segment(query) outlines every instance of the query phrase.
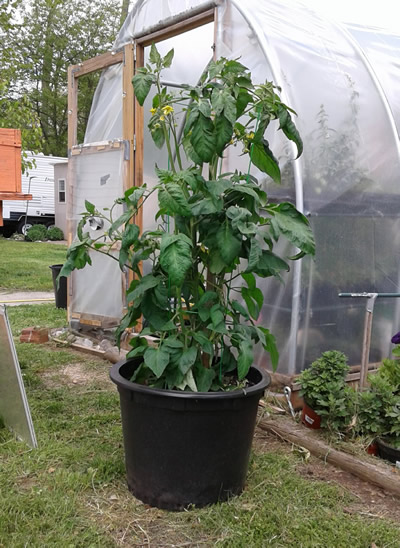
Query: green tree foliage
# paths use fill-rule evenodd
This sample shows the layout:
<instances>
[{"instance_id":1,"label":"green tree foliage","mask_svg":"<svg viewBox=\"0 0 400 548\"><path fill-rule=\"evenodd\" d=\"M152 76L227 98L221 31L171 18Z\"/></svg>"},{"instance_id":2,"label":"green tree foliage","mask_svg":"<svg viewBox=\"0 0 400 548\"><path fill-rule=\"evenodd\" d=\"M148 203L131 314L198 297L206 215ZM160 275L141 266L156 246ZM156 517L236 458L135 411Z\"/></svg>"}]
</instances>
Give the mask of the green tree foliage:
<instances>
[{"instance_id":1,"label":"green tree foliage","mask_svg":"<svg viewBox=\"0 0 400 548\"><path fill-rule=\"evenodd\" d=\"M98 2L87 0L36 0L32 1L10 3L9 7L2 9L0 17L1 32L7 45L8 55L13 57L8 63L8 83L0 94L7 109L12 108L15 101L19 104L20 100L24 98L26 108L30 113L30 122L37 120L43 136L42 151L46 154L65 156L67 151L67 129L68 123L67 100L67 70L69 65L75 64L104 52L111 48L120 24L121 10L121 0L102 0ZM99 76L93 73L80 79L80 94L78 140L82 141L86 122L89 114L92 96Z\"/></svg>"}]
</instances>

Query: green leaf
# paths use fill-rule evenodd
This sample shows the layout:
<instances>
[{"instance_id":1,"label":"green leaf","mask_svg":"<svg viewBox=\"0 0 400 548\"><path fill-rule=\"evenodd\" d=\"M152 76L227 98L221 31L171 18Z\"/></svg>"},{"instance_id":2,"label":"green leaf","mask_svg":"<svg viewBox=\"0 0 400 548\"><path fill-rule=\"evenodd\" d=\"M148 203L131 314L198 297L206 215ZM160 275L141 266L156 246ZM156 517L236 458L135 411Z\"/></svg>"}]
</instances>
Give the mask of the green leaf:
<instances>
[{"instance_id":1,"label":"green leaf","mask_svg":"<svg viewBox=\"0 0 400 548\"><path fill-rule=\"evenodd\" d=\"M165 183L163 187L159 190L158 197L160 206L165 212L167 214L171 216L177 215L181 215L186 217L191 216L192 213L183 191L179 184L170 182L172 183Z\"/></svg>"},{"instance_id":2,"label":"green leaf","mask_svg":"<svg viewBox=\"0 0 400 548\"><path fill-rule=\"evenodd\" d=\"M137 242L140 230L139 227L135 224L128 224L125 229L123 233L121 243L122 247L127 248L134 244L136 242Z\"/></svg>"},{"instance_id":3,"label":"green leaf","mask_svg":"<svg viewBox=\"0 0 400 548\"><path fill-rule=\"evenodd\" d=\"M211 98L212 106L217 117L223 113L225 118L233 125L236 121L237 114L236 101L227 90L222 89L214 88Z\"/></svg>"},{"instance_id":4,"label":"green leaf","mask_svg":"<svg viewBox=\"0 0 400 548\"><path fill-rule=\"evenodd\" d=\"M277 183L281 183L281 177L280 170L278 162L270 149L267 141L263 139L262 142L254 142L251 147L250 155L252 163L261 171L268 175Z\"/></svg>"},{"instance_id":5,"label":"green leaf","mask_svg":"<svg viewBox=\"0 0 400 548\"><path fill-rule=\"evenodd\" d=\"M210 340L201 332L195 332L194 334L193 332L193 337L200 345L206 354L213 355L213 346Z\"/></svg>"},{"instance_id":6,"label":"green leaf","mask_svg":"<svg viewBox=\"0 0 400 548\"><path fill-rule=\"evenodd\" d=\"M256 283L254 275L250 273L241 273L242 278L244 279L248 286L249 290L253 290L256 289Z\"/></svg>"},{"instance_id":7,"label":"green leaf","mask_svg":"<svg viewBox=\"0 0 400 548\"><path fill-rule=\"evenodd\" d=\"M245 378L252 364L254 359L253 348L251 341L247 340L242 340L239 345L239 350L237 362L238 372L238 379L241 380Z\"/></svg>"},{"instance_id":8,"label":"green leaf","mask_svg":"<svg viewBox=\"0 0 400 548\"><path fill-rule=\"evenodd\" d=\"M161 149L163 146L165 142L165 135L163 130L162 127L157 128L155 127L151 127L149 126L151 130L151 136L157 148Z\"/></svg>"},{"instance_id":9,"label":"green leaf","mask_svg":"<svg viewBox=\"0 0 400 548\"><path fill-rule=\"evenodd\" d=\"M247 320L249 319L249 315L248 313L242 304L235 300L232 300L231 302L232 308L234 311L239 313L240 314Z\"/></svg>"},{"instance_id":10,"label":"green leaf","mask_svg":"<svg viewBox=\"0 0 400 548\"><path fill-rule=\"evenodd\" d=\"M216 150L217 154L221 156L223 151L225 147L230 141L232 137L233 127L231 122L223 115L216 117L215 121L216 141Z\"/></svg>"},{"instance_id":11,"label":"green leaf","mask_svg":"<svg viewBox=\"0 0 400 548\"><path fill-rule=\"evenodd\" d=\"M156 349L154 348L148 347L144 354L144 360L147 367L149 367L158 379L162 375L168 364L170 359L169 353L161 347Z\"/></svg>"},{"instance_id":12,"label":"green leaf","mask_svg":"<svg viewBox=\"0 0 400 548\"><path fill-rule=\"evenodd\" d=\"M193 104L190 109L189 111L188 109L187 116L184 131L184 135L186 136L197 120L199 116L199 110L197 104Z\"/></svg>"},{"instance_id":13,"label":"green leaf","mask_svg":"<svg viewBox=\"0 0 400 548\"><path fill-rule=\"evenodd\" d=\"M214 131L214 125L211 119L206 117L200 112L198 119L195 125L193 126L190 141L195 152L203 162L210 162L216 151L216 135Z\"/></svg>"},{"instance_id":14,"label":"green leaf","mask_svg":"<svg viewBox=\"0 0 400 548\"><path fill-rule=\"evenodd\" d=\"M95 211L95 206L91 203L89 201L85 200L85 207L88 212L93 215L94 215Z\"/></svg>"},{"instance_id":15,"label":"green leaf","mask_svg":"<svg viewBox=\"0 0 400 548\"><path fill-rule=\"evenodd\" d=\"M207 118L210 118L211 116L211 107L209 101L206 99L200 99L198 106L199 111Z\"/></svg>"},{"instance_id":16,"label":"green leaf","mask_svg":"<svg viewBox=\"0 0 400 548\"><path fill-rule=\"evenodd\" d=\"M280 123L280 128L284 133L287 138L295 143L297 148L297 158L302 154L303 148L303 143L299 133L289 113L284 106L281 106L279 110L278 115Z\"/></svg>"},{"instance_id":17,"label":"green leaf","mask_svg":"<svg viewBox=\"0 0 400 548\"><path fill-rule=\"evenodd\" d=\"M256 203L261 204L261 200L258 194L252 187L244 185L245 184L237 184L232 187L232 192L237 192L239 193L248 195L252 197L256 202Z\"/></svg>"},{"instance_id":18,"label":"green leaf","mask_svg":"<svg viewBox=\"0 0 400 548\"><path fill-rule=\"evenodd\" d=\"M201 215L206 215L216 213L222 210L223 205L222 200L217 201L211 198L204 198L190 205L191 209L192 215L196 216Z\"/></svg>"},{"instance_id":19,"label":"green leaf","mask_svg":"<svg viewBox=\"0 0 400 548\"><path fill-rule=\"evenodd\" d=\"M134 301L135 302L143 297L144 293L150 289L156 287L160 282L162 278L157 278L150 274L145 276L136 284L134 290L127 293L127 301L130 302Z\"/></svg>"},{"instance_id":20,"label":"green leaf","mask_svg":"<svg viewBox=\"0 0 400 548\"><path fill-rule=\"evenodd\" d=\"M253 236L255 236L259 230L258 226L254 223L246 223L239 221L237 224L237 228L242 235Z\"/></svg>"},{"instance_id":21,"label":"green leaf","mask_svg":"<svg viewBox=\"0 0 400 548\"><path fill-rule=\"evenodd\" d=\"M236 118L240 118L240 117L246 109L248 104L252 102L252 96L246 91L241 90L238 95L236 101Z\"/></svg>"},{"instance_id":22,"label":"green leaf","mask_svg":"<svg viewBox=\"0 0 400 548\"><path fill-rule=\"evenodd\" d=\"M279 272L283 270L288 271L290 270L289 265L282 259L273 253L267 250L263 250L257 266L256 265L255 272L259 275L264 277L273 276L279 276Z\"/></svg>"},{"instance_id":23,"label":"green leaf","mask_svg":"<svg viewBox=\"0 0 400 548\"><path fill-rule=\"evenodd\" d=\"M218 250L215 249L210 251L209 269L212 274L219 274L223 271L226 266L225 262L222 258Z\"/></svg>"},{"instance_id":24,"label":"green leaf","mask_svg":"<svg viewBox=\"0 0 400 548\"><path fill-rule=\"evenodd\" d=\"M155 171L157 175L157 176L162 183L166 183L173 182L174 176L174 172L170 170L162 169L158 168L156 164Z\"/></svg>"},{"instance_id":25,"label":"green leaf","mask_svg":"<svg viewBox=\"0 0 400 548\"><path fill-rule=\"evenodd\" d=\"M174 322L171 320L170 320L165 323L158 329L161 331L169 331L176 330L176 326Z\"/></svg>"},{"instance_id":26,"label":"green leaf","mask_svg":"<svg viewBox=\"0 0 400 548\"><path fill-rule=\"evenodd\" d=\"M253 319L257 320L259 316L263 303L263 295L260 289L257 288L251 289L243 287L241 289L241 293L244 300L248 309L249 313Z\"/></svg>"},{"instance_id":27,"label":"green leaf","mask_svg":"<svg viewBox=\"0 0 400 548\"><path fill-rule=\"evenodd\" d=\"M109 235L111 236L113 232L115 232L121 226L129 221L132 217L132 212L128 210L128 211L124 212L118 219L116 219L111 226L108 231Z\"/></svg>"},{"instance_id":28,"label":"green leaf","mask_svg":"<svg viewBox=\"0 0 400 548\"><path fill-rule=\"evenodd\" d=\"M194 376L198 391L201 392L208 392L211 386L216 374L214 370L210 368L206 368L201 366L195 368L194 372Z\"/></svg>"},{"instance_id":29,"label":"green leaf","mask_svg":"<svg viewBox=\"0 0 400 548\"><path fill-rule=\"evenodd\" d=\"M252 216L251 212L247 209L242 207L235 206L231 206L227 209L226 213L227 217L232 220L232 226L234 229L238 229L238 226L239 222L244 222Z\"/></svg>"},{"instance_id":30,"label":"green leaf","mask_svg":"<svg viewBox=\"0 0 400 548\"><path fill-rule=\"evenodd\" d=\"M224 76L226 73L230 73L239 74L248 71L247 67L246 67L236 60L229 60L224 62L222 73Z\"/></svg>"},{"instance_id":31,"label":"green leaf","mask_svg":"<svg viewBox=\"0 0 400 548\"><path fill-rule=\"evenodd\" d=\"M76 269L80 269L84 268L87 264L91 265L92 263L91 258L87 249L86 248L86 242L76 242L67 250L67 259L62 268L59 275L58 274L58 279L63 276L67 277L72 271Z\"/></svg>"},{"instance_id":32,"label":"green leaf","mask_svg":"<svg viewBox=\"0 0 400 548\"><path fill-rule=\"evenodd\" d=\"M160 55L154 42L153 42L151 46L149 57L150 64L151 63L156 65L160 65L161 63L161 55Z\"/></svg>"},{"instance_id":33,"label":"green leaf","mask_svg":"<svg viewBox=\"0 0 400 548\"><path fill-rule=\"evenodd\" d=\"M228 333L228 331L224 322L224 321L219 322L221 323L216 324L210 323L211 324L207 325L207 329L209 329L217 333L222 334L224 335Z\"/></svg>"},{"instance_id":34,"label":"green leaf","mask_svg":"<svg viewBox=\"0 0 400 548\"><path fill-rule=\"evenodd\" d=\"M198 165L202 165L203 161L197 153L194 148L191 142L191 133L188 133L182 140L182 145L183 145L186 156L196 164Z\"/></svg>"},{"instance_id":35,"label":"green leaf","mask_svg":"<svg viewBox=\"0 0 400 548\"><path fill-rule=\"evenodd\" d=\"M182 285L187 272L192 267L191 244L189 239L182 234L169 234L165 233L161 239L160 252L160 264L164 271L168 274L171 284L178 286Z\"/></svg>"},{"instance_id":36,"label":"green leaf","mask_svg":"<svg viewBox=\"0 0 400 548\"><path fill-rule=\"evenodd\" d=\"M277 233L283 234L290 242L304 252L313 255L315 254L315 240L307 218L302 214L291 204L287 202L285 202L277 206L271 208L273 216L270 220L273 230Z\"/></svg>"},{"instance_id":37,"label":"green leaf","mask_svg":"<svg viewBox=\"0 0 400 548\"><path fill-rule=\"evenodd\" d=\"M262 254L262 250L260 245L257 239L253 238L250 245L250 250L248 258L248 265L246 271L247 272L251 272L255 270L256 270L259 261Z\"/></svg>"},{"instance_id":38,"label":"green leaf","mask_svg":"<svg viewBox=\"0 0 400 548\"><path fill-rule=\"evenodd\" d=\"M222 323L224 323L224 316L223 309L219 303L218 303L211 307L210 314L212 325L215 327L219 326Z\"/></svg>"},{"instance_id":39,"label":"green leaf","mask_svg":"<svg viewBox=\"0 0 400 548\"><path fill-rule=\"evenodd\" d=\"M171 49L164 57L162 60L162 64L164 68L169 68L171 65L174 55L174 49Z\"/></svg>"},{"instance_id":40,"label":"green leaf","mask_svg":"<svg viewBox=\"0 0 400 548\"><path fill-rule=\"evenodd\" d=\"M144 352L145 352L146 348L145 346L139 346L129 351L127 355L127 358L133 358L139 356L143 356ZM131 381L134 382L134 379L133 381L131 377Z\"/></svg>"},{"instance_id":41,"label":"green leaf","mask_svg":"<svg viewBox=\"0 0 400 548\"><path fill-rule=\"evenodd\" d=\"M184 374L186 374L188 370L192 367L196 360L198 351L197 347L193 346L183 352L180 358L178 363L180 371Z\"/></svg>"},{"instance_id":42,"label":"green leaf","mask_svg":"<svg viewBox=\"0 0 400 548\"><path fill-rule=\"evenodd\" d=\"M177 389L185 390L186 386L188 386L192 392L198 392L198 388L197 388L195 380L193 376L192 370L189 370L184 377L184 378L181 383L176 385Z\"/></svg>"},{"instance_id":43,"label":"green leaf","mask_svg":"<svg viewBox=\"0 0 400 548\"><path fill-rule=\"evenodd\" d=\"M196 308L200 317L202 321L207 321L210 316L210 311L213 306L218 299L218 295L212 291L206 291L201 297L197 304Z\"/></svg>"},{"instance_id":44,"label":"green leaf","mask_svg":"<svg viewBox=\"0 0 400 548\"><path fill-rule=\"evenodd\" d=\"M216 180L206 181L205 185L207 189L215 198L219 198L226 190L232 186L232 184L230 180L224 179L220 179Z\"/></svg>"},{"instance_id":45,"label":"green leaf","mask_svg":"<svg viewBox=\"0 0 400 548\"><path fill-rule=\"evenodd\" d=\"M230 223L227 218L218 230L216 234L216 239L219 252L226 265L230 266L238 256L241 248L241 238L234 234Z\"/></svg>"},{"instance_id":46,"label":"green leaf","mask_svg":"<svg viewBox=\"0 0 400 548\"><path fill-rule=\"evenodd\" d=\"M128 251L129 247L131 247L138 239L139 231L139 227L134 224L128 224L126 227L124 232L122 236L120 253L119 254L119 260L120 268L122 269L126 262L129 256Z\"/></svg>"},{"instance_id":47,"label":"green leaf","mask_svg":"<svg viewBox=\"0 0 400 548\"><path fill-rule=\"evenodd\" d=\"M154 297L155 289L154 291L148 290L144 295L140 304L140 310L152 329L157 331L162 329L162 328L169 320L170 316L170 312L167 310L159 307Z\"/></svg>"},{"instance_id":48,"label":"green leaf","mask_svg":"<svg viewBox=\"0 0 400 548\"><path fill-rule=\"evenodd\" d=\"M278 365L279 359L279 354L276 343L276 340L274 336L268 329L261 326L257 326L258 330L262 331L265 337L265 344L264 346L265 350L269 352L273 369L275 371Z\"/></svg>"},{"instance_id":49,"label":"green leaf","mask_svg":"<svg viewBox=\"0 0 400 548\"><path fill-rule=\"evenodd\" d=\"M85 215L80 220L77 227L77 235L79 240L82 241L83 241L85 237L83 233L83 229L86 224L87 220L87 219L86 215L82 214L83 215ZM86 232L85 236L87 234Z\"/></svg>"},{"instance_id":50,"label":"green leaf","mask_svg":"<svg viewBox=\"0 0 400 548\"><path fill-rule=\"evenodd\" d=\"M165 339L164 338L163 345L165 346L176 349L177 348L183 348L184 345L183 344L180 340L173 336L171 338L171 336Z\"/></svg>"},{"instance_id":51,"label":"green leaf","mask_svg":"<svg viewBox=\"0 0 400 548\"><path fill-rule=\"evenodd\" d=\"M127 193L128 191L125 194L125 196L134 207L137 207L139 201L144 194L146 190L146 186L144 185L140 187L132 187L129 191L131 191L128 196Z\"/></svg>"},{"instance_id":52,"label":"green leaf","mask_svg":"<svg viewBox=\"0 0 400 548\"><path fill-rule=\"evenodd\" d=\"M144 72L139 70L136 75L132 79L132 83L134 87L134 93L136 98L142 107L147 96L150 91L153 81L153 76Z\"/></svg>"}]
</instances>

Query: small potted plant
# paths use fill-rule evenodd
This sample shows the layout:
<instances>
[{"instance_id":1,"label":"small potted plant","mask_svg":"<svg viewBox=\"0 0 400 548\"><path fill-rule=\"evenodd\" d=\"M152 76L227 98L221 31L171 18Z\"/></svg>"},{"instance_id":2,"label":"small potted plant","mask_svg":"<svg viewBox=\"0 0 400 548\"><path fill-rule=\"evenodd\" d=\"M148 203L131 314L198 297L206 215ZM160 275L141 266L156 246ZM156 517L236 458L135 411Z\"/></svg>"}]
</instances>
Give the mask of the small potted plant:
<instances>
[{"instance_id":1,"label":"small potted plant","mask_svg":"<svg viewBox=\"0 0 400 548\"><path fill-rule=\"evenodd\" d=\"M350 421L353 413L353 405L354 399L351 389L346 388L345 378L349 370L347 363L347 357L341 352L333 350L325 352L299 375L298 381L301 386L300 394L304 399L304 404L302 412L302 422L310 428L326 427L332 431L339 432L343 430Z\"/></svg>"},{"instance_id":2,"label":"small potted plant","mask_svg":"<svg viewBox=\"0 0 400 548\"><path fill-rule=\"evenodd\" d=\"M377 424L379 428L377 432L376 440L379 456L394 463L400 462L400 363L398 359L384 359L376 374L369 377L370 387L370 391L374 397L374 407L379 409L379 414ZM390 341L398 346L392 351L394 356L400 356L400 333L396 333Z\"/></svg>"},{"instance_id":3,"label":"small potted plant","mask_svg":"<svg viewBox=\"0 0 400 548\"><path fill-rule=\"evenodd\" d=\"M393 391L390 382L385 378L379 374L368 376L370 386L357 393L356 416L356 422L355 429L357 434L364 437L366 441L367 452L374 455L378 455L378 448L377 439L385 433L389 428L388 421L386 415L386 409L390 407L393 403Z\"/></svg>"},{"instance_id":4,"label":"small potted plant","mask_svg":"<svg viewBox=\"0 0 400 548\"><path fill-rule=\"evenodd\" d=\"M273 367L277 365L278 355L273 334L257 322L263 303L263 293L257 286L257 277L279 276L289 269L288 261L274 253L274 245L280 236L286 237L297 250L291 260L314 253L314 240L307 220L291 203L271 203L262 187L250 172L223 173L222 161L228 147L238 147L259 170L279 182L281 172L264 134L274 125L302 151L302 143L292 119L293 111L280 100L276 86L269 82L255 86L248 71L239 61L223 59L210 63L196 86L183 85L183 91L174 95L161 84L160 72L171 65L173 49L163 58L153 44L148 63L132 78L136 97L141 106L153 88L149 129L156 146L168 148L168 166L156 167L158 183L151 188L145 186L130 188L118 202L126 210L118 219L113 218L113 211L99 211L89 202L78 226L78 238L69 249L62 276L91 262L89 249L108 255L135 274L127 293L127 311L117 332L118 342L125 329L135 327L142 317L145 327L130 342L132 347L127 360L114 366L110 374L120 393L128 486L137 497L149 504L168 509L180 509L192 504L202 506L241 492L244 485L259 398L268 384L268 374L253 365L254 347L259 342L269 356ZM158 228L142 233L133 220L152 193L159 195ZM85 230L86 223L93 217L104 220L106 235L93 240ZM149 265L144 275L140 266L143 260ZM113 254L116 244L120 245L119 258Z\"/></svg>"}]
</instances>

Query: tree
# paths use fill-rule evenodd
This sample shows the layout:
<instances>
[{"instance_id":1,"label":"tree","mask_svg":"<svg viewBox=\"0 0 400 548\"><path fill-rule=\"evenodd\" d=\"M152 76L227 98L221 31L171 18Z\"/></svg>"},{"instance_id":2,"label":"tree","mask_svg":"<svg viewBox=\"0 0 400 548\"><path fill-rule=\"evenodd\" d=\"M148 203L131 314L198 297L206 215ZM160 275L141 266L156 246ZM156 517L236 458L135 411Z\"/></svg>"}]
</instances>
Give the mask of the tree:
<instances>
[{"instance_id":1,"label":"tree","mask_svg":"<svg viewBox=\"0 0 400 548\"><path fill-rule=\"evenodd\" d=\"M27 93L22 92L18 92L14 85L16 72L15 68L17 56L15 51L8 39L14 29L13 20L17 9L21 0L12 1L6 0L6 2L0 5L0 41L2 44L0 51L0 65L1 69L0 86L0 127L20 129L22 136L22 169L24 172L33 167L34 163L28 159L27 151L38 152L41 150L42 140L42 133L37 115L36 115Z\"/></svg>"},{"instance_id":2,"label":"tree","mask_svg":"<svg viewBox=\"0 0 400 548\"><path fill-rule=\"evenodd\" d=\"M14 18L11 27L4 26L3 31L6 35L14 56L14 69L6 95L10 103L17 98L25 97L29 103L32 115L38 120L43 136L42 151L46 154L65 156L67 152L67 130L68 124L67 101L67 69L70 64L75 64L109 50L112 46L119 26L121 11L121 0L101 0L95 3L88 0L36 0L22 3L14 7ZM82 142L85 124L89 114L92 96L99 76L94 74L80 78L80 114L78 130L78 138Z\"/></svg>"}]
</instances>

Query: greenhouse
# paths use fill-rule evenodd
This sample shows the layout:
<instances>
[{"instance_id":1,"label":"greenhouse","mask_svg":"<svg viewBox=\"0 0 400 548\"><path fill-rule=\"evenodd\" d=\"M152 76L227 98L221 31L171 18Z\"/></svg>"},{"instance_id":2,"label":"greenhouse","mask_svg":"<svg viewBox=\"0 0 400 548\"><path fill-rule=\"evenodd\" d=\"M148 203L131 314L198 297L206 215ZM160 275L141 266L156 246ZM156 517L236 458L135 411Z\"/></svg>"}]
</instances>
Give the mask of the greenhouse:
<instances>
[{"instance_id":1,"label":"greenhouse","mask_svg":"<svg viewBox=\"0 0 400 548\"><path fill-rule=\"evenodd\" d=\"M270 199L290 201L309 218L316 240L315 259L307 257L293 264L283 283L273 277L261 280L265 302L258 322L275 334L280 354L279 372L292 374L300 371L325 350L338 349L347 354L352 365L360 365L365 313L365 299L339 299L340 292L394 293L399 291L400 197L400 165L398 131L400 124L400 93L397 75L400 37L388 31L349 24L338 24L295 0L241 1L138 0L120 32L113 51L69 68L69 238L73 238L86 199L100 208L109 207L128 187L155 183L154 166L167 167L167 151L156 148L147 131L151 105L151 92L142 110L135 102L131 82L135 70L147 61L151 44L155 42L162 56L174 47L174 63L164 74L164 86L178 90L182 81L196 84L210 61L221 57L238 60L250 70L255 82L272 81L281 88L282 99L297 112L296 124L304 143L304 153L296 160L296 150L272 130L269 140L281 166L282 184L278 185L251 165L251 171L263 184ZM69 290L70 322L106 328L117 324L123 313L127 277L121 273L118 263L100 255L93 255L93 267L73 272ZM390 338L400 327L400 300L379 298L375 307L372 334L370 360L375 362L390 354ZM84 143L76 143L76 133L79 77L96 70L103 70L94 98ZM249 169L239 150L230 151L223 159L223 172ZM155 226L156 202L146 204L143 218L137 220L144 230ZM107 228L93 220L90 229L99 233ZM267 355L259 350L257 362L268 366ZM280 251L290 257L296 252L289 247Z\"/></svg>"}]
</instances>

